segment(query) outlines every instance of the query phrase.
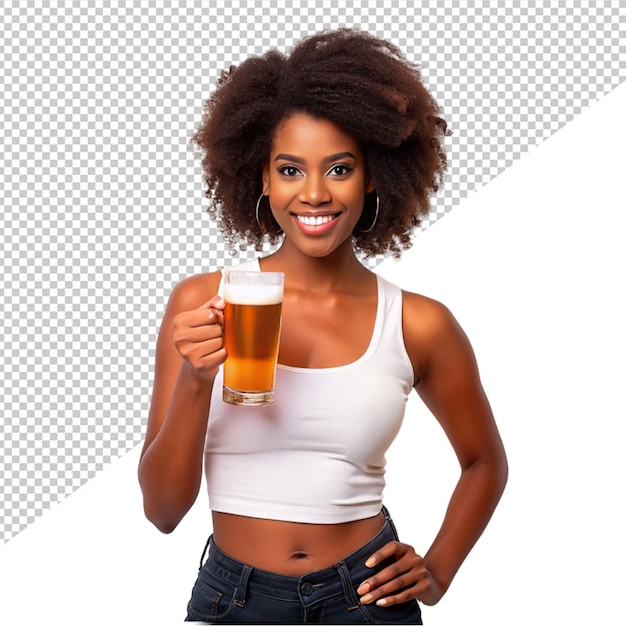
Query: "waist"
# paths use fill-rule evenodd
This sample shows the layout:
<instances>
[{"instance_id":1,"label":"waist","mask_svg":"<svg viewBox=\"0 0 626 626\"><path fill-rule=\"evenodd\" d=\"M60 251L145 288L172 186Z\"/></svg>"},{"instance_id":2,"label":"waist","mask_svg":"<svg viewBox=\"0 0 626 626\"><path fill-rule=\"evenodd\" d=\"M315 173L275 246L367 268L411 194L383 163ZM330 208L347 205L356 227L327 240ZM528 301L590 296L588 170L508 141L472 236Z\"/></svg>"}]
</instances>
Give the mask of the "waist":
<instances>
[{"instance_id":1,"label":"waist","mask_svg":"<svg viewBox=\"0 0 626 626\"><path fill-rule=\"evenodd\" d=\"M222 553L237 561L259 569L289 576L299 576L331 566L376 538L386 528L388 515L384 509L378 515L357 521L338 524L315 524L297 523L255 518L214 512L212 544Z\"/></svg>"},{"instance_id":2,"label":"waist","mask_svg":"<svg viewBox=\"0 0 626 626\"><path fill-rule=\"evenodd\" d=\"M299 573L288 574L280 571L269 570L245 560L241 560L226 552L218 545L214 535L210 538L207 565L216 571L220 571L222 576L234 582L239 581L244 570L251 570L251 580L260 587L265 586L275 594L279 592L287 596L294 593L297 595L302 588L303 583L309 583L314 586L335 582L337 578L337 569L344 566L357 577L363 580L377 570L365 567L365 561L377 550L390 541L396 541L398 537L392 521L384 507L380 517L382 525L373 537L349 553L345 553L335 561L331 561L327 566L319 568L313 567L306 569ZM320 546L325 552L329 546ZM269 551L275 548L271 545Z\"/></svg>"}]
</instances>

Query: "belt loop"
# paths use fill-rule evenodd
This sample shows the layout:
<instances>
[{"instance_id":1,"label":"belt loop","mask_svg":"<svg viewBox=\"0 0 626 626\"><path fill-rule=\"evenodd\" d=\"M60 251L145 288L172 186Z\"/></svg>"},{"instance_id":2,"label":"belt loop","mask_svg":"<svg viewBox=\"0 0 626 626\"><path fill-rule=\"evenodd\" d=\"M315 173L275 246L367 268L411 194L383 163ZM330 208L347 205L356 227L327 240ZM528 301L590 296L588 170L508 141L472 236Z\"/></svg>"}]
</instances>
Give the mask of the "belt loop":
<instances>
[{"instance_id":1,"label":"belt loop","mask_svg":"<svg viewBox=\"0 0 626 626\"><path fill-rule=\"evenodd\" d=\"M348 609L346 610L351 611L358 609L360 604L355 592L348 569L345 561L341 561L334 565L340 577Z\"/></svg>"},{"instance_id":2,"label":"belt loop","mask_svg":"<svg viewBox=\"0 0 626 626\"><path fill-rule=\"evenodd\" d=\"M202 570L204 563L205 556L208 550L212 537L212 535L210 535L206 543L203 551L201 557L200 562L199 571Z\"/></svg>"},{"instance_id":3,"label":"belt loop","mask_svg":"<svg viewBox=\"0 0 626 626\"><path fill-rule=\"evenodd\" d=\"M240 579L239 584L236 590L234 600L234 604L240 607L244 607L247 590L248 580L251 573L253 569L251 565L244 564L243 567Z\"/></svg>"},{"instance_id":4,"label":"belt loop","mask_svg":"<svg viewBox=\"0 0 626 626\"><path fill-rule=\"evenodd\" d=\"M385 517L386 523L388 523L395 539L397 541L399 540L399 536L397 532L397 530L388 510L385 506L382 507Z\"/></svg>"}]
</instances>

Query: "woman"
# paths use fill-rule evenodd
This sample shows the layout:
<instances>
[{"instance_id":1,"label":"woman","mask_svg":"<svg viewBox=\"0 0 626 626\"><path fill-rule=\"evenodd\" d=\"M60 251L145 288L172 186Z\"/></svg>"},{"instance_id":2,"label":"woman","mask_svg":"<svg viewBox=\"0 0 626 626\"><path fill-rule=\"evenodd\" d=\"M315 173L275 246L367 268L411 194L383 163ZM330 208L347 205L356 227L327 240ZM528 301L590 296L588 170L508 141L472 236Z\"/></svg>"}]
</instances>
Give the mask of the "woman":
<instances>
[{"instance_id":1,"label":"woman","mask_svg":"<svg viewBox=\"0 0 626 626\"><path fill-rule=\"evenodd\" d=\"M507 473L505 453L466 337L446 307L421 295L404 292L366 269L356 256L390 252L399 257L440 183L446 164L441 142L447 128L417 71L393 45L372 36L346 29L306 38L287 57L273 50L223 74L207 105L204 120L194 138L201 149L210 211L231 243L243 238L260 250L265 237L279 244L276 252L241 267L286 274L275 403L263 408L233 407L221 401L221 366L227 357L222 341L223 301L220 295L221 272L190 277L174 287L158 339L153 396L139 472L146 515L162 532L171 532L197 499L204 463L214 526L206 562L201 568L188 608L188 620L290 623L421 623L419 603L438 603L487 523L504 489ZM440 530L425 555L399 540L382 499L385 451L398 432L410 388L414 388L440 422L461 464L461 475Z\"/></svg>"}]
</instances>

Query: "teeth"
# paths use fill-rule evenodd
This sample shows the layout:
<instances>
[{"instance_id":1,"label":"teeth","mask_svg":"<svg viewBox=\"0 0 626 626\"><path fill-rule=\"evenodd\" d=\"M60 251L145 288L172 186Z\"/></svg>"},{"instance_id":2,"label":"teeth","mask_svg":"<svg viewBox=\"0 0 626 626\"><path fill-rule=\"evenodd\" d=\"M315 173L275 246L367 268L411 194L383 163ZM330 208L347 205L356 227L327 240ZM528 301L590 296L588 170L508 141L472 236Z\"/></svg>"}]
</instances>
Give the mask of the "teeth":
<instances>
[{"instance_id":1,"label":"teeth","mask_svg":"<svg viewBox=\"0 0 626 626\"><path fill-rule=\"evenodd\" d=\"M318 226L329 222L334 219L334 215L316 216L303 216L297 215L297 219L304 224L310 226Z\"/></svg>"}]
</instances>

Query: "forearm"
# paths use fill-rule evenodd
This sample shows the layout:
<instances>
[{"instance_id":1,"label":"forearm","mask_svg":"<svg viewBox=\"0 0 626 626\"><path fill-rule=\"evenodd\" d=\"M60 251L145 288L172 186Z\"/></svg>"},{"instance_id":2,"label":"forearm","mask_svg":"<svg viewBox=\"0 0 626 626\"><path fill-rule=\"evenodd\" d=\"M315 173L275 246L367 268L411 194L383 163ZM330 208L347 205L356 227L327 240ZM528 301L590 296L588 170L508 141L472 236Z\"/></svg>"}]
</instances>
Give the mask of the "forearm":
<instances>
[{"instance_id":1,"label":"forearm","mask_svg":"<svg viewBox=\"0 0 626 626\"><path fill-rule=\"evenodd\" d=\"M464 469L454 491L440 530L432 545L424 557L425 565L444 593L447 589L459 568L487 525L495 509L505 487L508 471L506 459L503 452L499 457L489 460L479 461Z\"/></svg>"},{"instance_id":2,"label":"forearm","mask_svg":"<svg viewBox=\"0 0 626 626\"><path fill-rule=\"evenodd\" d=\"M179 374L165 419L158 433L145 449L139 467L139 480L143 494L145 516L163 532L171 532L194 503L201 485L204 448L212 388L212 384L197 379L184 364Z\"/></svg>"}]
</instances>

